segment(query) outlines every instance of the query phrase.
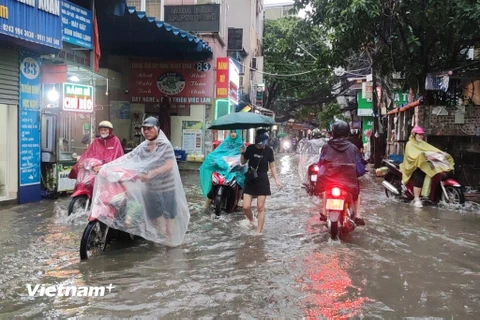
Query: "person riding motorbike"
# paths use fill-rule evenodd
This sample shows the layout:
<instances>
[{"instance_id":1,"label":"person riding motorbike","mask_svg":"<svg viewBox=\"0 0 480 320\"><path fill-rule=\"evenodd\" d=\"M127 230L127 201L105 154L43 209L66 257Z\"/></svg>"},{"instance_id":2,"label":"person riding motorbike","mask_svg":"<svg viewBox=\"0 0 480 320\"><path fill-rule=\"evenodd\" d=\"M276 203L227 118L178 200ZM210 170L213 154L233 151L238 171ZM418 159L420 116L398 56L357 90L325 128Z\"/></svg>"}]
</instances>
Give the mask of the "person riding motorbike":
<instances>
[{"instance_id":1,"label":"person riding motorbike","mask_svg":"<svg viewBox=\"0 0 480 320\"><path fill-rule=\"evenodd\" d=\"M114 229L137 235L147 240L172 246L180 245L183 241L188 227L190 215L183 185L175 158L174 150L169 140L160 129L159 122L155 117L149 117L144 120L141 126L142 133L146 140L139 145L129 153L103 166L99 174L94 193L95 198L101 196L102 190L120 183L115 181L114 168L137 172L138 180L133 184L125 186L129 200L144 209L134 223L137 227L134 231L124 222L120 221ZM108 225L109 221L100 215L94 217ZM94 208L92 212L102 212L102 208ZM94 206L101 202L93 200ZM110 181L102 176L111 176Z\"/></svg>"},{"instance_id":2,"label":"person riding motorbike","mask_svg":"<svg viewBox=\"0 0 480 320\"><path fill-rule=\"evenodd\" d=\"M347 122L340 120L334 123L332 129L332 134L333 138L329 140L321 150L318 175L317 186L319 193L324 193L323 200L323 209L322 216L325 212L326 197L325 190L328 184L335 183L339 183L347 191L352 194L355 208L354 222L358 225L364 225L365 223L360 213L360 189L358 177L366 173L365 166L361 158L358 148L347 140L350 132L350 127ZM324 219L323 215L321 218Z\"/></svg>"},{"instance_id":3,"label":"person riding motorbike","mask_svg":"<svg viewBox=\"0 0 480 320\"><path fill-rule=\"evenodd\" d=\"M412 178L414 185L414 196L413 205L416 207L424 207L420 198L426 177L428 177L427 183L429 182L431 177L440 172L445 171L453 172L454 168L454 159L448 154L443 152L424 141L425 133L421 127L416 126L412 129L410 138L406 145L405 150L403 163L399 166L402 173L402 180L405 185ZM436 162L437 166L432 166L426 158L428 153L436 153L445 161L440 161L437 156ZM443 162L443 166L439 164Z\"/></svg>"},{"instance_id":4,"label":"person riding motorbike","mask_svg":"<svg viewBox=\"0 0 480 320\"><path fill-rule=\"evenodd\" d=\"M299 164L298 170L302 183L306 183L308 179L308 168L313 164L318 163L321 149L327 142L324 135L319 128L313 129L311 135L312 139L305 142L300 151Z\"/></svg>"},{"instance_id":5,"label":"person riding motorbike","mask_svg":"<svg viewBox=\"0 0 480 320\"><path fill-rule=\"evenodd\" d=\"M213 172L217 172L228 179L229 181L233 176L238 184L243 190L245 177L244 176L244 170L237 170L232 172L229 164L225 161L224 157L229 157L240 156L240 148L244 145L239 130L231 130L229 136L212 152L208 154L200 168L200 182L203 196L206 197L205 204L203 208L204 211L209 209L214 198L212 183L212 176Z\"/></svg>"},{"instance_id":6,"label":"person riding motorbike","mask_svg":"<svg viewBox=\"0 0 480 320\"><path fill-rule=\"evenodd\" d=\"M123 148L119 139L113 133L113 126L111 122L107 121L102 121L98 126L100 137L94 139L90 146L88 148L82 155L77 163L73 167L70 172L68 177L71 179L75 179L77 178L79 166L82 166L82 160L89 158L92 158L103 161L104 164L116 159L124 155ZM97 172L100 170L101 166L98 166L93 169Z\"/></svg>"}]
</instances>

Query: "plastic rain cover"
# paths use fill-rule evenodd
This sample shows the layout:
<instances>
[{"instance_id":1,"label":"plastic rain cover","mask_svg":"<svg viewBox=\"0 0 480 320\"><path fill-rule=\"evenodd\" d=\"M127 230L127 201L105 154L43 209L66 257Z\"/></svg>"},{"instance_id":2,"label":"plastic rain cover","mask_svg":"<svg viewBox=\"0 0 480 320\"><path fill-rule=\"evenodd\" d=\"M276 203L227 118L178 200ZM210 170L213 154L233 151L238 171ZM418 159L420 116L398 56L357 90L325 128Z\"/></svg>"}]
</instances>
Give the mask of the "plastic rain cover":
<instances>
[{"instance_id":1,"label":"plastic rain cover","mask_svg":"<svg viewBox=\"0 0 480 320\"><path fill-rule=\"evenodd\" d=\"M316 139L308 140L304 142L300 151L299 160L298 171L300 179L302 183L306 183L309 181L308 172L308 168L313 164L318 164L320 157L321 148L327 143L327 139L322 138Z\"/></svg>"},{"instance_id":2,"label":"plastic rain cover","mask_svg":"<svg viewBox=\"0 0 480 320\"><path fill-rule=\"evenodd\" d=\"M214 171L225 177L226 181L230 181L234 177L239 185L243 188L245 178L244 174L247 168L246 166L241 168L238 166L240 159L240 148L244 145L239 130L235 130L237 134L236 139L232 139L230 135L212 152L208 154L200 168L200 180L203 196L206 197L212 186L212 175Z\"/></svg>"},{"instance_id":3,"label":"plastic rain cover","mask_svg":"<svg viewBox=\"0 0 480 320\"><path fill-rule=\"evenodd\" d=\"M153 141L146 140L128 154L103 166L96 179L92 204L92 217L97 219L114 229L126 232L154 242L170 246L176 246L182 244L187 231L190 215L186 198L175 157L173 147L161 130L157 139Z\"/></svg>"}]
</instances>

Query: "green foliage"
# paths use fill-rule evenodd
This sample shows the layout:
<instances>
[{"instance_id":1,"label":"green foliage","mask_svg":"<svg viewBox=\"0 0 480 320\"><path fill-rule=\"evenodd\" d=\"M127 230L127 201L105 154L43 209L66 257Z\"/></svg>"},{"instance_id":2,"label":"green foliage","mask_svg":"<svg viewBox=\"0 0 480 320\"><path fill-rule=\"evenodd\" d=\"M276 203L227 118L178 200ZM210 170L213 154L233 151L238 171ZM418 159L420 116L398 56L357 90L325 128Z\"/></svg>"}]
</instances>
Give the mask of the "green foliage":
<instances>
[{"instance_id":1,"label":"green foliage","mask_svg":"<svg viewBox=\"0 0 480 320\"><path fill-rule=\"evenodd\" d=\"M343 67L348 67L348 57L353 53L365 52L370 56L374 68L381 76L390 77L393 72L400 72L406 75L405 85L423 93L426 73L441 71L468 63L461 52L477 44L480 39L480 2L468 0L311 0L295 0L298 7L310 5L314 8L309 18L312 25L318 25L328 37L331 44L331 50L327 56L330 62Z\"/></svg>"},{"instance_id":2,"label":"green foliage","mask_svg":"<svg viewBox=\"0 0 480 320\"><path fill-rule=\"evenodd\" d=\"M325 129L329 129L331 123L335 122L335 118L343 120L346 120L342 113L341 114L340 107L341 106L336 103L330 103L326 105L325 106L322 111L318 113L318 123L320 128Z\"/></svg>"},{"instance_id":3,"label":"green foliage","mask_svg":"<svg viewBox=\"0 0 480 320\"><path fill-rule=\"evenodd\" d=\"M331 99L331 78L329 69L324 62L328 60L324 57L329 50L325 44L326 38L319 28L304 20L297 17L289 17L276 20L265 20L265 25L263 43L265 64L264 71L268 73L265 77L267 88L265 99L265 106L275 111L280 122L293 118L306 120L314 118L322 103ZM296 76L281 76L293 74L300 74Z\"/></svg>"}]
</instances>

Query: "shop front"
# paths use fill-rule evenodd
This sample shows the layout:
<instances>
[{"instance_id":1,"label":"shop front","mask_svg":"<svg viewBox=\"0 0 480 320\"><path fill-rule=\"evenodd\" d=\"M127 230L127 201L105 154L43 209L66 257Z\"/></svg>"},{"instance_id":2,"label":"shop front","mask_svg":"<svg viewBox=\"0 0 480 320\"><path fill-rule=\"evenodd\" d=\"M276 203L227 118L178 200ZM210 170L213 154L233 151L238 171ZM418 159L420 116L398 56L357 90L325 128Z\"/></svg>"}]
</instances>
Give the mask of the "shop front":
<instances>
[{"instance_id":1,"label":"shop front","mask_svg":"<svg viewBox=\"0 0 480 320\"><path fill-rule=\"evenodd\" d=\"M1 4L0 17L1 26L0 31L0 140L0 203L5 201L23 203L39 201L41 177L40 172L40 107L41 87L40 83L41 71L41 56L55 54L60 50L62 44L61 29L61 22L59 1L54 1L47 6L42 3L6 0Z\"/></svg>"}]
</instances>

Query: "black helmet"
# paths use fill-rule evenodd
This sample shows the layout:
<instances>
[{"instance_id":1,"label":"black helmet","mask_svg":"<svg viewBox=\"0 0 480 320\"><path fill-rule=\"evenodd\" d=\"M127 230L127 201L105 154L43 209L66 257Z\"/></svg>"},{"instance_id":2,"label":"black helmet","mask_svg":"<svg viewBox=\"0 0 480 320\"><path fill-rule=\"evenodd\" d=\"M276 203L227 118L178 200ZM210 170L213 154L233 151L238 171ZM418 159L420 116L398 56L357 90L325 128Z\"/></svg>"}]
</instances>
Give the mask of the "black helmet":
<instances>
[{"instance_id":1,"label":"black helmet","mask_svg":"<svg viewBox=\"0 0 480 320\"><path fill-rule=\"evenodd\" d=\"M333 124L332 131L333 138L338 138L342 137L347 138L349 135L350 131L350 127L348 123L344 121L340 120L338 120Z\"/></svg>"},{"instance_id":2,"label":"black helmet","mask_svg":"<svg viewBox=\"0 0 480 320\"><path fill-rule=\"evenodd\" d=\"M311 138L318 139L322 137L322 133L320 129L316 128L314 129L313 129L311 134L312 136L313 137Z\"/></svg>"},{"instance_id":3,"label":"black helmet","mask_svg":"<svg viewBox=\"0 0 480 320\"><path fill-rule=\"evenodd\" d=\"M149 117L145 119L142 124L142 127L159 127L159 122L157 118L153 117Z\"/></svg>"},{"instance_id":4,"label":"black helmet","mask_svg":"<svg viewBox=\"0 0 480 320\"><path fill-rule=\"evenodd\" d=\"M267 131L268 130L262 129L258 129L260 130L257 130L255 138L255 144L261 144L265 145L268 143L269 135Z\"/></svg>"}]
</instances>

